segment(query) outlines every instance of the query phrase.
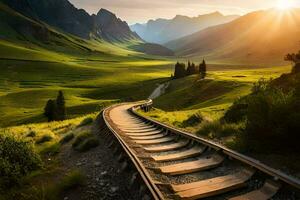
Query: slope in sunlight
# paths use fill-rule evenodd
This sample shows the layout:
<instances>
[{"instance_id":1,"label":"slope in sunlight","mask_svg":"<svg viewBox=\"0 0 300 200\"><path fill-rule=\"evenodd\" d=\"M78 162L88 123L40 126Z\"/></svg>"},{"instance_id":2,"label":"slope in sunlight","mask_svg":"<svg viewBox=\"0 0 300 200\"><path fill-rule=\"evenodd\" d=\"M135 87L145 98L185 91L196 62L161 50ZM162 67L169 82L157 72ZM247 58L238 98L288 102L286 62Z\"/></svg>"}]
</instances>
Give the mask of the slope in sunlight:
<instances>
[{"instance_id":1,"label":"slope in sunlight","mask_svg":"<svg viewBox=\"0 0 300 200\"><path fill-rule=\"evenodd\" d=\"M178 55L194 57L205 57L211 60L225 61L229 62L265 64L282 63L283 56L290 52L295 51L299 49L300 19L300 9L283 10L281 11L274 9L270 10L252 12L227 24L215 26L196 33L192 35L184 37L180 39L169 42L166 46L174 50Z\"/></svg>"}]
</instances>

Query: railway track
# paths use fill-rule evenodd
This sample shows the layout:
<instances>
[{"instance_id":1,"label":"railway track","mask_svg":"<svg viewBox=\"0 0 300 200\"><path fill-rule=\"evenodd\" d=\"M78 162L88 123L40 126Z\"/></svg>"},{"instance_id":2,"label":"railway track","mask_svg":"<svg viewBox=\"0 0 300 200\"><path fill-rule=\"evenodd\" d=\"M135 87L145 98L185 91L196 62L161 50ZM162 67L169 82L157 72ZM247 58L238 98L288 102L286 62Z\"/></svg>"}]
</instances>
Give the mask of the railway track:
<instances>
[{"instance_id":1,"label":"railway track","mask_svg":"<svg viewBox=\"0 0 300 200\"><path fill-rule=\"evenodd\" d=\"M220 199L239 200L265 200L269 199L280 200L299 200L300 181L281 172L271 168L255 160L221 146L196 137L188 133L180 131L168 126L141 116L135 111L138 109L147 109L151 106L152 100L145 103L131 103L116 105L105 109L98 118L101 123L102 131L106 138L113 153L122 164L124 170L130 168L132 171L132 182L128 184L131 187L139 187L139 191L142 199L186 199L190 200L197 199L212 199L216 200Z\"/></svg>"}]
</instances>

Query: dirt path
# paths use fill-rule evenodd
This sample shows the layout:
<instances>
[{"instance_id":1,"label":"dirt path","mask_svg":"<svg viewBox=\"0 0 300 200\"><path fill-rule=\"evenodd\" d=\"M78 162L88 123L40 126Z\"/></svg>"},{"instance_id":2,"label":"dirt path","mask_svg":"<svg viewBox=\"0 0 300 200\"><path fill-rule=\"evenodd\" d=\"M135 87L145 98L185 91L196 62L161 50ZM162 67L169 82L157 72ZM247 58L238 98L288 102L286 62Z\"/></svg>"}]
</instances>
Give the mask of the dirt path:
<instances>
[{"instance_id":1,"label":"dirt path","mask_svg":"<svg viewBox=\"0 0 300 200\"><path fill-rule=\"evenodd\" d=\"M152 93L149 97L149 99L153 99L157 98L165 93L167 88L169 87L170 82L165 82L167 83L160 84Z\"/></svg>"}]
</instances>

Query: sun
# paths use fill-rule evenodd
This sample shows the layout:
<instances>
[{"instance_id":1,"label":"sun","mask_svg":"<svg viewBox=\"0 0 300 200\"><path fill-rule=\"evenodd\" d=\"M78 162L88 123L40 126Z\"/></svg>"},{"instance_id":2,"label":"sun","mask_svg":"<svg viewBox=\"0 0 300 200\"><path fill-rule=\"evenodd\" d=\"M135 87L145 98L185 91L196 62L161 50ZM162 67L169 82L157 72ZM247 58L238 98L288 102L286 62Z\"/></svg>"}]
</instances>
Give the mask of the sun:
<instances>
[{"instance_id":1,"label":"sun","mask_svg":"<svg viewBox=\"0 0 300 200\"><path fill-rule=\"evenodd\" d=\"M281 10L285 10L289 9L294 6L294 2L291 0L278 0L277 3L277 8Z\"/></svg>"}]
</instances>

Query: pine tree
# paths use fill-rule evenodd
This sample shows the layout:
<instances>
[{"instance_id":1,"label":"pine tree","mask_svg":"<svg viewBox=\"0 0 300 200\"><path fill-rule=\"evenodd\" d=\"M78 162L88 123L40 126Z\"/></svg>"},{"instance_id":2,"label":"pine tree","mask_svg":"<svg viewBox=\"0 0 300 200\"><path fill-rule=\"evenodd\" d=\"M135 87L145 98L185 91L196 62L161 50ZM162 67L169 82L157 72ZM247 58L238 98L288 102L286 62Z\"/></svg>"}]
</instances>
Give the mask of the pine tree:
<instances>
[{"instance_id":1,"label":"pine tree","mask_svg":"<svg viewBox=\"0 0 300 200\"><path fill-rule=\"evenodd\" d=\"M193 62L192 64L192 68L191 66L192 70L192 74L197 74L197 71L196 66Z\"/></svg>"},{"instance_id":2,"label":"pine tree","mask_svg":"<svg viewBox=\"0 0 300 200\"><path fill-rule=\"evenodd\" d=\"M206 73L207 69L205 60L203 58L203 62L199 65L199 72L202 79L204 79L206 77Z\"/></svg>"},{"instance_id":3,"label":"pine tree","mask_svg":"<svg viewBox=\"0 0 300 200\"><path fill-rule=\"evenodd\" d=\"M44 114L48 119L49 122L52 121L56 120L56 104L54 100L48 100L46 105L44 109Z\"/></svg>"},{"instance_id":4,"label":"pine tree","mask_svg":"<svg viewBox=\"0 0 300 200\"><path fill-rule=\"evenodd\" d=\"M187 75L192 75L197 73L197 71L196 67L194 63L190 63L190 61L188 62Z\"/></svg>"},{"instance_id":5,"label":"pine tree","mask_svg":"<svg viewBox=\"0 0 300 200\"><path fill-rule=\"evenodd\" d=\"M59 91L56 101L57 113L57 120L64 120L66 117L65 99L62 91Z\"/></svg>"},{"instance_id":6,"label":"pine tree","mask_svg":"<svg viewBox=\"0 0 300 200\"><path fill-rule=\"evenodd\" d=\"M188 66L186 72L187 75L192 75L192 66L189 60L188 62Z\"/></svg>"},{"instance_id":7,"label":"pine tree","mask_svg":"<svg viewBox=\"0 0 300 200\"><path fill-rule=\"evenodd\" d=\"M175 66L174 78L176 79L185 77L186 75L186 73L185 64L177 62Z\"/></svg>"}]
</instances>

